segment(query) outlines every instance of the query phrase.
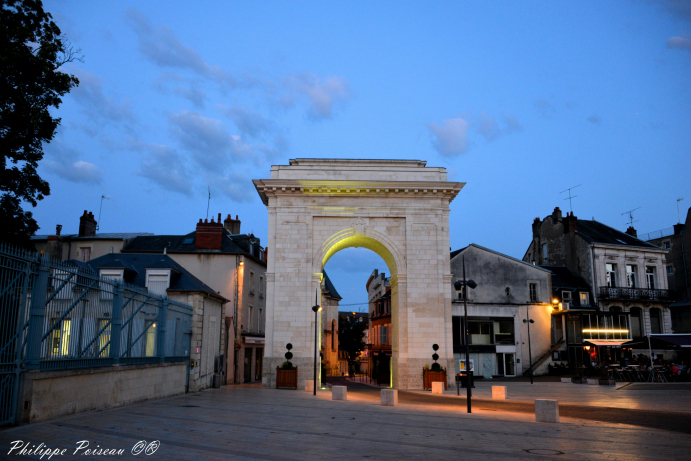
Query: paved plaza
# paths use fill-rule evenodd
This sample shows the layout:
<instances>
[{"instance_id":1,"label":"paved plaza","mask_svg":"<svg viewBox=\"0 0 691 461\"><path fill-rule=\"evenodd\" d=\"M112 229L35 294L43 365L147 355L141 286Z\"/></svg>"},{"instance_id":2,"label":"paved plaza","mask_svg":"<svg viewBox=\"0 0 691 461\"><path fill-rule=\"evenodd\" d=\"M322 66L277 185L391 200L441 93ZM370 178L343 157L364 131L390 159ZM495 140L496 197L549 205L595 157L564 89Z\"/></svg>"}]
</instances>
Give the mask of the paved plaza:
<instances>
[{"instance_id":1,"label":"paved plaza","mask_svg":"<svg viewBox=\"0 0 691 461\"><path fill-rule=\"evenodd\" d=\"M423 459L554 459L573 460L596 459L689 459L691 426L668 430L631 424L611 423L588 419L562 417L559 424L536 423L533 414L522 411L506 411L498 401L495 408L482 409L491 383L478 383L476 407L470 416L465 410L465 400L452 394L435 395L402 391L398 407L380 407L377 389L349 382L348 401L331 401L331 391L320 390L316 397L303 391L266 389L258 386L232 386L105 411L83 414L52 421L0 431L0 457L7 459L39 459L39 456L7 456L15 440L67 449L64 455L52 459L102 459L106 456L72 455L79 441L88 440L90 448L124 449L124 456L107 456L114 459L135 458L130 452L138 441L160 441L160 447L146 459L174 460L207 460L224 459L257 460L368 459L378 460ZM664 408L672 408L670 415L683 415L682 421L689 421L688 389L668 390L684 400L675 408L666 396L667 392L580 386L557 383L502 383L519 399L527 403L533 395L545 398L557 396L570 401L604 406L608 400L616 406L630 401L642 409L653 406L658 395Z\"/></svg>"}]
</instances>

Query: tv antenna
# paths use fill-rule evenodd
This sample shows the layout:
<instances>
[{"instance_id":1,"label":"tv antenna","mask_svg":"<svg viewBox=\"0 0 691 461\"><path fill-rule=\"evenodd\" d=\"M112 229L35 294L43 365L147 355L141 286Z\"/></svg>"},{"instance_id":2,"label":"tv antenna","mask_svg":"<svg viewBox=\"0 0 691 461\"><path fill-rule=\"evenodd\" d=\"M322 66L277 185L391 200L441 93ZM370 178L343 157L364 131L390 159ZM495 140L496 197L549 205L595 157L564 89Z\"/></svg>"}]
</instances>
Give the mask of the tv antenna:
<instances>
[{"instance_id":1,"label":"tv antenna","mask_svg":"<svg viewBox=\"0 0 691 461\"><path fill-rule=\"evenodd\" d=\"M629 215L629 226L632 226L633 223L639 221L633 219L633 212L641 208L642 207L638 207L631 210L630 210L620 214L623 215Z\"/></svg>"},{"instance_id":2,"label":"tv antenna","mask_svg":"<svg viewBox=\"0 0 691 461\"><path fill-rule=\"evenodd\" d=\"M576 186L573 186L560 192L560 194L561 194L568 191L569 195L568 197L563 200L569 200L570 208L570 212L573 213L572 204L572 198L576 198L577 196L574 195L573 197L571 194L571 190L581 186L583 184L580 184Z\"/></svg>"},{"instance_id":3,"label":"tv antenna","mask_svg":"<svg viewBox=\"0 0 691 461\"><path fill-rule=\"evenodd\" d=\"M677 198L676 200L677 204L678 216L678 223L681 223L680 216L679 202L680 202L684 199L682 198Z\"/></svg>"},{"instance_id":4,"label":"tv antenna","mask_svg":"<svg viewBox=\"0 0 691 461\"><path fill-rule=\"evenodd\" d=\"M210 190L210 186L208 186L208 193L207 210L206 219L208 220L209 207L210 203L211 195Z\"/></svg>"},{"instance_id":5,"label":"tv antenna","mask_svg":"<svg viewBox=\"0 0 691 461\"><path fill-rule=\"evenodd\" d=\"M99 215L96 229L97 231L100 229L101 217L102 208L103 200L105 199L109 199L107 196L103 195L101 195L99 211Z\"/></svg>"}]
</instances>

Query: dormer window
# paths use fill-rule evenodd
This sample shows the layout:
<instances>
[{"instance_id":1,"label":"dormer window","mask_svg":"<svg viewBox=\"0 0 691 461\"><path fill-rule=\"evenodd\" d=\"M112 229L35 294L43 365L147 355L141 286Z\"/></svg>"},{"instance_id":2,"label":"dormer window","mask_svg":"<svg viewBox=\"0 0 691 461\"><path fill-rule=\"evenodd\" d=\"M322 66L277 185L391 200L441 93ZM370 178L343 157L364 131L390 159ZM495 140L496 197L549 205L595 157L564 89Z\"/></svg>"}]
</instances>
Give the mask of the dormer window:
<instances>
[{"instance_id":1,"label":"dormer window","mask_svg":"<svg viewBox=\"0 0 691 461\"><path fill-rule=\"evenodd\" d=\"M149 293L166 296L166 292L170 285L171 271L170 269L146 269L146 286L149 292Z\"/></svg>"},{"instance_id":2,"label":"dormer window","mask_svg":"<svg viewBox=\"0 0 691 461\"><path fill-rule=\"evenodd\" d=\"M581 306L588 306L589 304L589 296L588 292L580 292L580 302Z\"/></svg>"},{"instance_id":3,"label":"dormer window","mask_svg":"<svg viewBox=\"0 0 691 461\"><path fill-rule=\"evenodd\" d=\"M124 278L124 269L99 269L99 277L109 279L109 282L100 282L101 296L102 299L112 299L113 297L115 283L112 283L116 281L122 282Z\"/></svg>"}]
</instances>

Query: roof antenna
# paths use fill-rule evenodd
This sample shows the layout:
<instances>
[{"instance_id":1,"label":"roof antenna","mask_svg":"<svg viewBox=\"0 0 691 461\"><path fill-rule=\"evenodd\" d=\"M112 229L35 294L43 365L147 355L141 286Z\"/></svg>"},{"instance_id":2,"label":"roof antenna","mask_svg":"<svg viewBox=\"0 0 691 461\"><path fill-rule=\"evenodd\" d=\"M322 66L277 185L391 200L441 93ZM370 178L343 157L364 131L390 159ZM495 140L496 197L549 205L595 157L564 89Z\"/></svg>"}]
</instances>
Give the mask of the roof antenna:
<instances>
[{"instance_id":1,"label":"roof antenna","mask_svg":"<svg viewBox=\"0 0 691 461\"><path fill-rule=\"evenodd\" d=\"M208 195L207 210L206 219L208 220L209 207L210 203L211 195L210 190L210 186L208 186Z\"/></svg>"},{"instance_id":2,"label":"roof antenna","mask_svg":"<svg viewBox=\"0 0 691 461\"><path fill-rule=\"evenodd\" d=\"M639 221L633 219L633 212L641 208L642 207L638 207L631 210L630 210L620 214L623 215L629 214L629 226L632 226L633 223Z\"/></svg>"},{"instance_id":3,"label":"roof antenna","mask_svg":"<svg viewBox=\"0 0 691 461\"><path fill-rule=\"evenodd\" d=\"M105 199L109 199L107 196L103 195L101 195L100 205L99 210L99 216L96 229L97 232L100 228L101 219L101 215L103 200Z\"/></svg>"},{"instance_id":4,"label":"roof antenna","mask_svg":"<svg viewBox=\"0 0 691 461\"><path fill-rule=\"evenodd\" d=\"M681 223L680 216L679 206L679 202L683 200L683 198L677 198L676 200L677 204L678 216L678 223Z\"/></svg>"},{"instance_id":5,"label":"roof antenna","mask_svg":"<svg viewBox=\"0 0 691 461\"><path fill-rule=\"evenodd\" d=\"M572 198L576 198L578 196L572 196L571 194L571 190L581 186L583 184L580 184L576 186L573 186L560 192L560 194L561 194L568 191L569 193L569 197L564 199L565 200L569 200L570 206L570 211L573 215L572 202Z\"/></svg>"}]
</instances>

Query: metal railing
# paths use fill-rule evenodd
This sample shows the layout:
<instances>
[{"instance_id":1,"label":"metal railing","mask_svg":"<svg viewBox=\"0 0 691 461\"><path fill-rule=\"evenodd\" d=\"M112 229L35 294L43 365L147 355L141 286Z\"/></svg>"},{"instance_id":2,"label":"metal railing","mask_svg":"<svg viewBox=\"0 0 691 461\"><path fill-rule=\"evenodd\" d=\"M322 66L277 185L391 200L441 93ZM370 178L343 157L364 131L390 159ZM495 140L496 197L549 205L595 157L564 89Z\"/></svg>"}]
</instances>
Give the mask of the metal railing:
<instances>
[{"instance_id":1,"label":"metal railing","mask_svg":"<svg viewBox=\"0 0 691 461\"><path fill-rule=\"evenodd\" d=\"M20 376L25 369L44 370L59 370L127 364L189 360L190 350L192 308L159 295L150 293L146 289L124 283L120 280L100 277L87 265L73 261L60 262L51 260L44 255L17 249L0 243L0 401L3 409L0 413L0 424L16 421L16 410L5 412L18 398Z\"/></svg>"},{"instance_id":2,"label":"metal railing","mask_svg":"<svg viewBox=\"0 0 691 461\"><path fill-rule=\"evenodd\" d=\"M617 300L658 301L673 301L669 291L669 290L635 288L613 287L600 287L599 292L600 299Z\"/></svg>"}]
</instances>

